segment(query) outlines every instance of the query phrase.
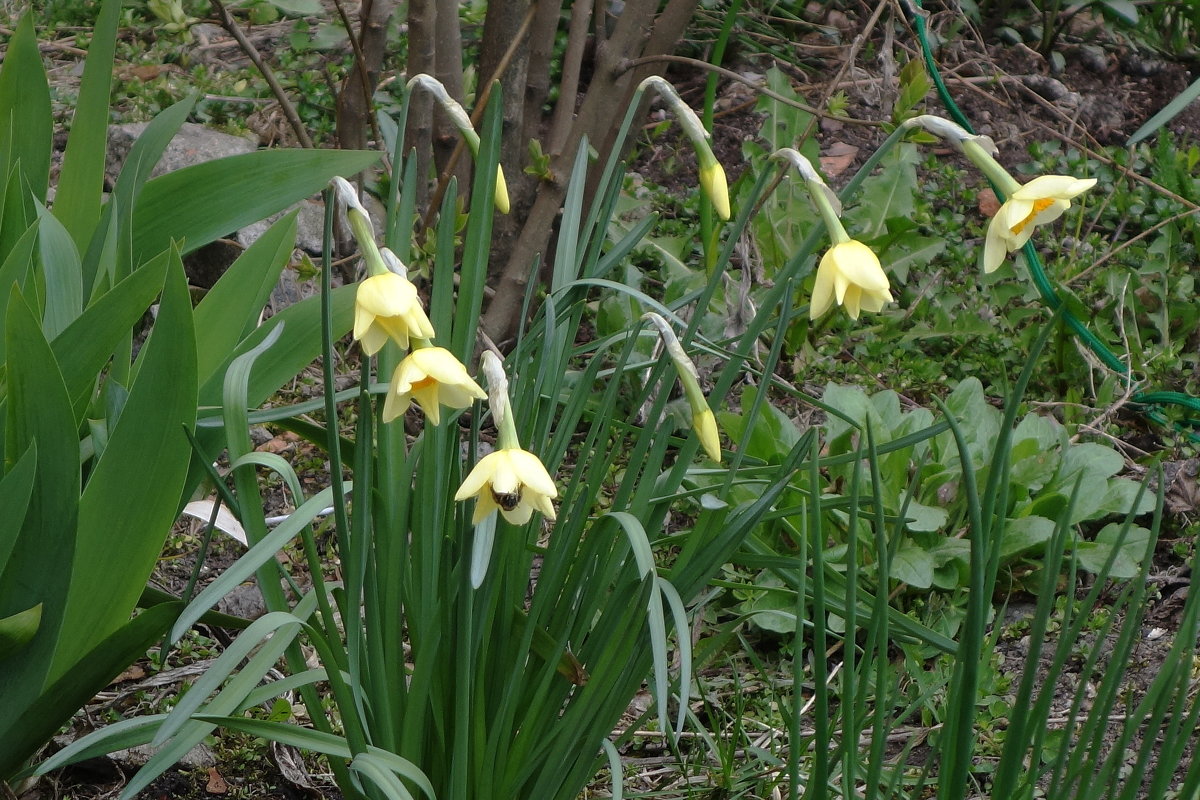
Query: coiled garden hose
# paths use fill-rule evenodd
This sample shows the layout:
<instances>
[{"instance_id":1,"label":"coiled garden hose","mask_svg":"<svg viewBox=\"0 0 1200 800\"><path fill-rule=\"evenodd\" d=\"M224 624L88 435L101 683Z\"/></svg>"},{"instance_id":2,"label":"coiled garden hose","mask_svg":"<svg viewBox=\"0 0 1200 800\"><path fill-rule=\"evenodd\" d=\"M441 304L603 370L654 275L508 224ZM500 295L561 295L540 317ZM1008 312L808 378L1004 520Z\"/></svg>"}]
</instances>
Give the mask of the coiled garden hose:
<instances>
[{"instance_id":1,"label":"coiled garden hose","mask_svg":"<svg viewBox=\"0 0 1200 800\"><path fill-rule=\"evenodd\" d=\"M1023 249L1029 272L1044 303L1050 310L1058 312L1063 323L1105 366L1117 373L1129 384L1134 381L1131 367L1123 361L1077 317L1063 303L1048 278L1034 243L1031 239ZM1165 406L1177 406L1190 413L1176 426L1193 442L1200 442L1200 399L1182 392L1166 391L1140 391L1132 394L1130 400L1142 415L1160 424L1171 425L1170 421L1163 411ZM934 59L928 37L925 13L919 0L898 0L907 20L915 32L926 68L941 101L955 122L971 133L976 132L965 114L955 102L946 86ZM1006 199L997 188L997 199L1002 203Z\"/></svg>"}]
</instances>

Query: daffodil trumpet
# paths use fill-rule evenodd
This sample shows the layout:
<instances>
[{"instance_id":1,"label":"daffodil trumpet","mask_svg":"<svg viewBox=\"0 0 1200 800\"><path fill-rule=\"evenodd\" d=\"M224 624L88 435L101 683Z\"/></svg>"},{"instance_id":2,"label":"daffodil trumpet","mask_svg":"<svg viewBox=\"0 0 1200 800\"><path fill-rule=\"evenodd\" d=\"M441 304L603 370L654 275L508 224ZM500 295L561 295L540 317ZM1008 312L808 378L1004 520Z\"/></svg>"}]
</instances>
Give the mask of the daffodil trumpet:
<instances>
[{"instance_id":1,"label":"daffodil trumpet","mask_svg":"<svg viewBox=\"0 0 1200 800\"><path fill-rule=\"evenodd\" d=\"M478 157L480 145L480 138L474 127L470 118L460 103L450 96L442 83L428 74L420 73L412 77L407 84L407 88L410 92L417 88L421 88L428 92L442 108L463 137L473 156ZM503 214L509 213L511 207L507 186L502 167L498 163L493 197L496 210Z\"/></svg>"},{"instance_id":2,"label":"daffodil trumpet","mask_svg":"<svg viewBox=\"0 0 1200 800\"><path fill-rule=\"evenodd\" d=\"M862 310L875 313L892 300L888 278L874 252L866 245L849 237L839 218L840 203L806 157L791 148L785 148L772 155L794 165L802 178L831 238L832 244L819 263L809 308L810 319L819 319L835 304L842 305L851 319L857 320Z\"/></svg>"},{"instance_id":3,"label":"daffodil trumpet","mask_svg":"<svg viewBox=\"0 0 1200 800\"><path fill-rule=\"evenodd\" d=\"M550 520L556 519L552 500L557 497L557 491L552 478L538 457L520 447L507 390L507 378L498 357L486 350L481 359L482 370L488 383L487 395L497 429L497 449L482 458L464 480L455 495L455 501L476 497L476 504L472 519L475 525L482 523L497 511L510 523L520 525L527 523L536 509Z\"/></svg>"},{"instance_id":4,"label":"daffodil trumpet","mask_svg":"<svg viewBox=\"0 0 1200 800\"><path fill-rule=\"evenodd\" d=\"M730 219L731 213L727 178L723 168L712 152L711 136L694 110L682 100L672 84L661 77L652 75L641 81L637 90L639 94L650 88L655 89L661 98L672 111L696 152L701 187L721 220L726 221Z\"/></svg>"},{"instance_id":5,"label":"daffodil trumpet","mask_svg":"<svg viewBox=\"0 0 1200 800\"><path fill-rule=\"evenodd\" d=\"M692 425L705 452L713 460L719 463L721 459L721 452L719 432L714 415L703 393L696 368L679 341L674 331L662 316L654 312L648 312L642 315L642 319L650 323L657 329L666 351L675 367L692 415Z\"/></svg>"},{"instance_id":6,"label":"daffodil trumpet","mask_svg":"<svg viewBox=\"0 0 1200 800\"><path fill-rule=\"evenodd\" d=\"M1007 254L1019 250L1029 241L1035 228L1058 219L1069 208L1073 199L1094 186L1097 179L1081 179L1070 176L1054 175L1039 176L1025 184L1019 183L996 159L996 145L987 137L970 134L951 122L927 114L908 121L952 142L979 168L993 185L1003 203L989 223L981 261L986 274L995 271L1004 261Z\"/></svg>"}]
</instances>

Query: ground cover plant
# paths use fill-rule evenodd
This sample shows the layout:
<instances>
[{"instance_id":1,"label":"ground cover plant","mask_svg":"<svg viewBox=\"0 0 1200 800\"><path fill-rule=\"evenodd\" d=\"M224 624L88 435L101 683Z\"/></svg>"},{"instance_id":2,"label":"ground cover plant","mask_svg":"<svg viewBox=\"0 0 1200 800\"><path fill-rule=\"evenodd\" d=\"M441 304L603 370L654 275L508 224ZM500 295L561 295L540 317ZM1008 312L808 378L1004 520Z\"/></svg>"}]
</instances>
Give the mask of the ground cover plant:
<instances>
[{"instance_id":1,"label":"ground cover plant","mask_svg":"<svg viewBox=\"0 0 1200 800\"><path fill-rule=\"evenodd\" d=\"M377 233L351 184L327 190L322 294L258 328L253 320L295 237L287 217L188 315L177 251L268 211L256 193L249 209L205 219L212 193L235 185L247 161L161 183L161 197L197 196L182 210L160 203L123 229L121 188L101 207L94 159L87 187L13 223L34 256L16 277L33 310L10 304L9 428L17 445L58 433L57 478L74 480L72 429L80 432L83 493L143 512L112 484L143 482L141 460L113 458L119 435L171 439L151 473L169 485L128 575L85 575L94 557L59 578L68 591L139 591L166 517L205 475L251 547L200 593L138 613L120 642L68 665L66 694L37 658L54 631L30 612L49 592L29 584L25 562L5 559L4 663L55 705L42 731L10 725L12 781L138 742L164 746L120 791L133 797L194 745L222 729L323 755L342 797L578 796L590 782L597 793L940 797L1157 797L1194 795L1196 598L1184 601L1155 668L1134 676L1169 491L1165 473L1149 460L1137 481L1111 440L1080 441L1080 430L1116 431L1107 403L1131 399L1186 456L1188 410L1170 415L1162 387L1186 396L1196 305L1174 255L1191 245L1191 217L1168 204L1191 202L1190 154L1162 141L1125 158L1153 165L1153 185L1090 200L1131 175L1079 151L1034 146L1017 179L987 138L920 111L929 79L915 58L902 70L885 137L835 183L815 125L783 71L769 73L760 142L744 145L749 167L729 186L699 115L661 78L639 82L613 139L594 165L585 139L564 169L554 252L526 267L513 340L502 349L478 333L487 305L489 258L514 171L503 159L503 92L493 91L474 123L438 80L417 74L393 89L394 112L378 120L390 168L375 184L387 208ZM72 708L167 629L168 654L226 593L255 574L268 609L257 621L206 618L245 627L189 689L159 713L120 720L38 762L26 760ZM78 337L116 338L63 394L75 416L49 416L28 377L58 356L62 264L84 284L112 275L83 310L136 286L126 317L81 311ZM443 107L475 157L474 181L448 180L436 216L420 213L425 165L404 141L426 95ZM679 135L679 163L696 160L686 184L649 198L620 161L623 140L636 137L640 95L657 97L667 115L649 136ZM26 21L0 75L0 95L22 119L46 119ZM248 428L262 423L289 430L322 453L321 487L282 458L254 449ZM162 340L196 362L197 379L172 383L182 420L149 402ZM964 182L964 164L991 179L998 200L990 222L929 200ZM14 454L0 488L19 518L26 491L62 498L63 488ZM365 265L357 286L333 289L333 228L343 218ZM325 393L317 400L261 403L319 351ZM306 154L290 196L306 194L356 154ZM1099 367L1072 355L1079 322L1130 361ZM650 741L670 750L679 782L659 786L637 766ZM164 283L160 323L132 363L134 321ZM277 527L268 525L263 472L288 488L293 509ZM1002 672L997 657L1015 627L1029 634L1021 671ZM8 152L41 163L42 137L12 125ZM898 341L909 378L898 385L849 379L886 375ZM50 219L96 243L74 261ZM1037 599L1010 629L992 600L1019 603L1027 592ZM12 553L54 565L23 526ZM1124 258L1136 266L1148 290L1124 302ZM1114 248L1101 234L1137 218L1136 242ZM191 106L168 109L156 132L163 144ZM970 347L997 327L1010 339L992 354ZM84 93L97 120L106 81ZM1036 271L1039 257L1051 279L1051 310ZM100 483L105 462L127 471ZM130 605L105 609L121 626ZM90 153L104 149L93 120ZM826 109L844 118L845 98Z\"/></svg>"}]
</instances>

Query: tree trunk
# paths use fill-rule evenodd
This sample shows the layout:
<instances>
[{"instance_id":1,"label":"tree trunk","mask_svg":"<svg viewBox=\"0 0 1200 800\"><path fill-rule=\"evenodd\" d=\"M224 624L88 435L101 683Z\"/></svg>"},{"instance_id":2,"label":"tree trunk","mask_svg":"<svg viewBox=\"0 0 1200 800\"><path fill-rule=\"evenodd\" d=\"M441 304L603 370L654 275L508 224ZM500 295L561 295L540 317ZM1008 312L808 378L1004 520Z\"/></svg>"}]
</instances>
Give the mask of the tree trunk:
<instances>
[{"instance_id":1,"label":"tree trunk","mask_svg":"<svg viewBox=\"0 0 1200 800\"><path fill-rule=\"evenodd\" d=\"M604 19L594 21L599 34L596 41L594 72L582 104L573 119L565 114L555 114L563 128L551 132L551 140L561 146L552 154L551 167L554 178L539 185L536 199L519 237L497 278L496 293L480 321L485 331L496 342L508 341L516 330L531 268L539 254L545 256L566 188L565 183L581 140L585 135L600 153L600 164L606 160L616 134L614 119L627 105L638 80L655 71L652 67L627 72L621 68L627 60L642 56L662 54L673 50L691 19L698 0L670 0L662 14L656 17L657 3L653 0L628 0L610 36L603 38ZM562 94L557 102L574 105L575 97Z\"/></svg>"}]
</instances>

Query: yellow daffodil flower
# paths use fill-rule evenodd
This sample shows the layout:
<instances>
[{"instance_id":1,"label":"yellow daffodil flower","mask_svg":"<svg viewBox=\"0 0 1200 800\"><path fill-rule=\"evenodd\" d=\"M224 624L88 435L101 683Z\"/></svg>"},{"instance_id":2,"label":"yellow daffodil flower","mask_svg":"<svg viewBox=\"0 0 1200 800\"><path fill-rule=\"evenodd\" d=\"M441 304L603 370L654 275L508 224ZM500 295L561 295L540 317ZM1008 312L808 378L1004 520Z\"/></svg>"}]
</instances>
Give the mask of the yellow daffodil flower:
<instances>
[{"instance_id":1,"label":"yellow daffodil flower","mask_svg":"<svg viewBox=\"0 0 1200 800\"><path fill-rule=\"evenodd\" d=\"M848 239L833 245L823 256L819 265L810 306L810 319L817 319L828 311L835 302L843 306L851 319L857 320L861 310L879 312L884 304L892 301L888 279L881 266L877 256L868 246L856 240Z\"/></svg>"},{"instance_id":2,"label":"yellow daffodil flower","mask_svg":"<svg viewBox=\"0 0 1200 800\"><path fill-rule=\"evenodd\" d=\"M1002 264L1007 254L1023 247L1029 239L1035 227L1054 221L1070 207L1072 199L1095 185L1097 179L1079 179L1069 176L1048 175L1038 177L1011 192L1008 198L991 220L986 235L983 262L985 272L991 273Z\"/></svg>"},{"instance_id":3,"label":"yellow daffodil flower","mask_svg":"<svg viewBox=\"0 0 1200 800\"><path fill-rule=\"evenodd\" d=\"M389 338L393 340L402 348L407 348L410 336L427 339L434 338L433 327L421 305L415 286L405 278L392 272L384 272L367 278L360 283L357 289L353 337L362 343L363 350L368 356L377 353Z\"/></svg>"},{"instance_id":4,"label":"yellow daffodil flower","mask_svg":"<svg viewBox=\"0 0 1200 800\"><path fill-rule=\"evenodd\" d=\"M416 401L429 421L435 425L440 424L440 409L442 405L457 409L469 407L475 399L484 399L488 396L469 375L464 365L449 351L440 347L421 347L412 351L396 368L384 404L382 417L384 422L389 422L404 414L412 400Z\"/></svg>"},{"instance_id":5,"label":"yellow daffodil flower","mask_svg":"<svg viewBox=\"0 0 1200 800\"><path fill-rule=\"evenodd\" d=\"M494 451L480 460L457 491L455 501L461 501L473 496L477 498L472 523L477 524L497 510L512 524L521 525L528 522L534 510L540 511L547 519L555 520L555 511L551 500L558 495L553 481L538 457L522 449L509 448Z\"/></svg>"}]
</instances>

